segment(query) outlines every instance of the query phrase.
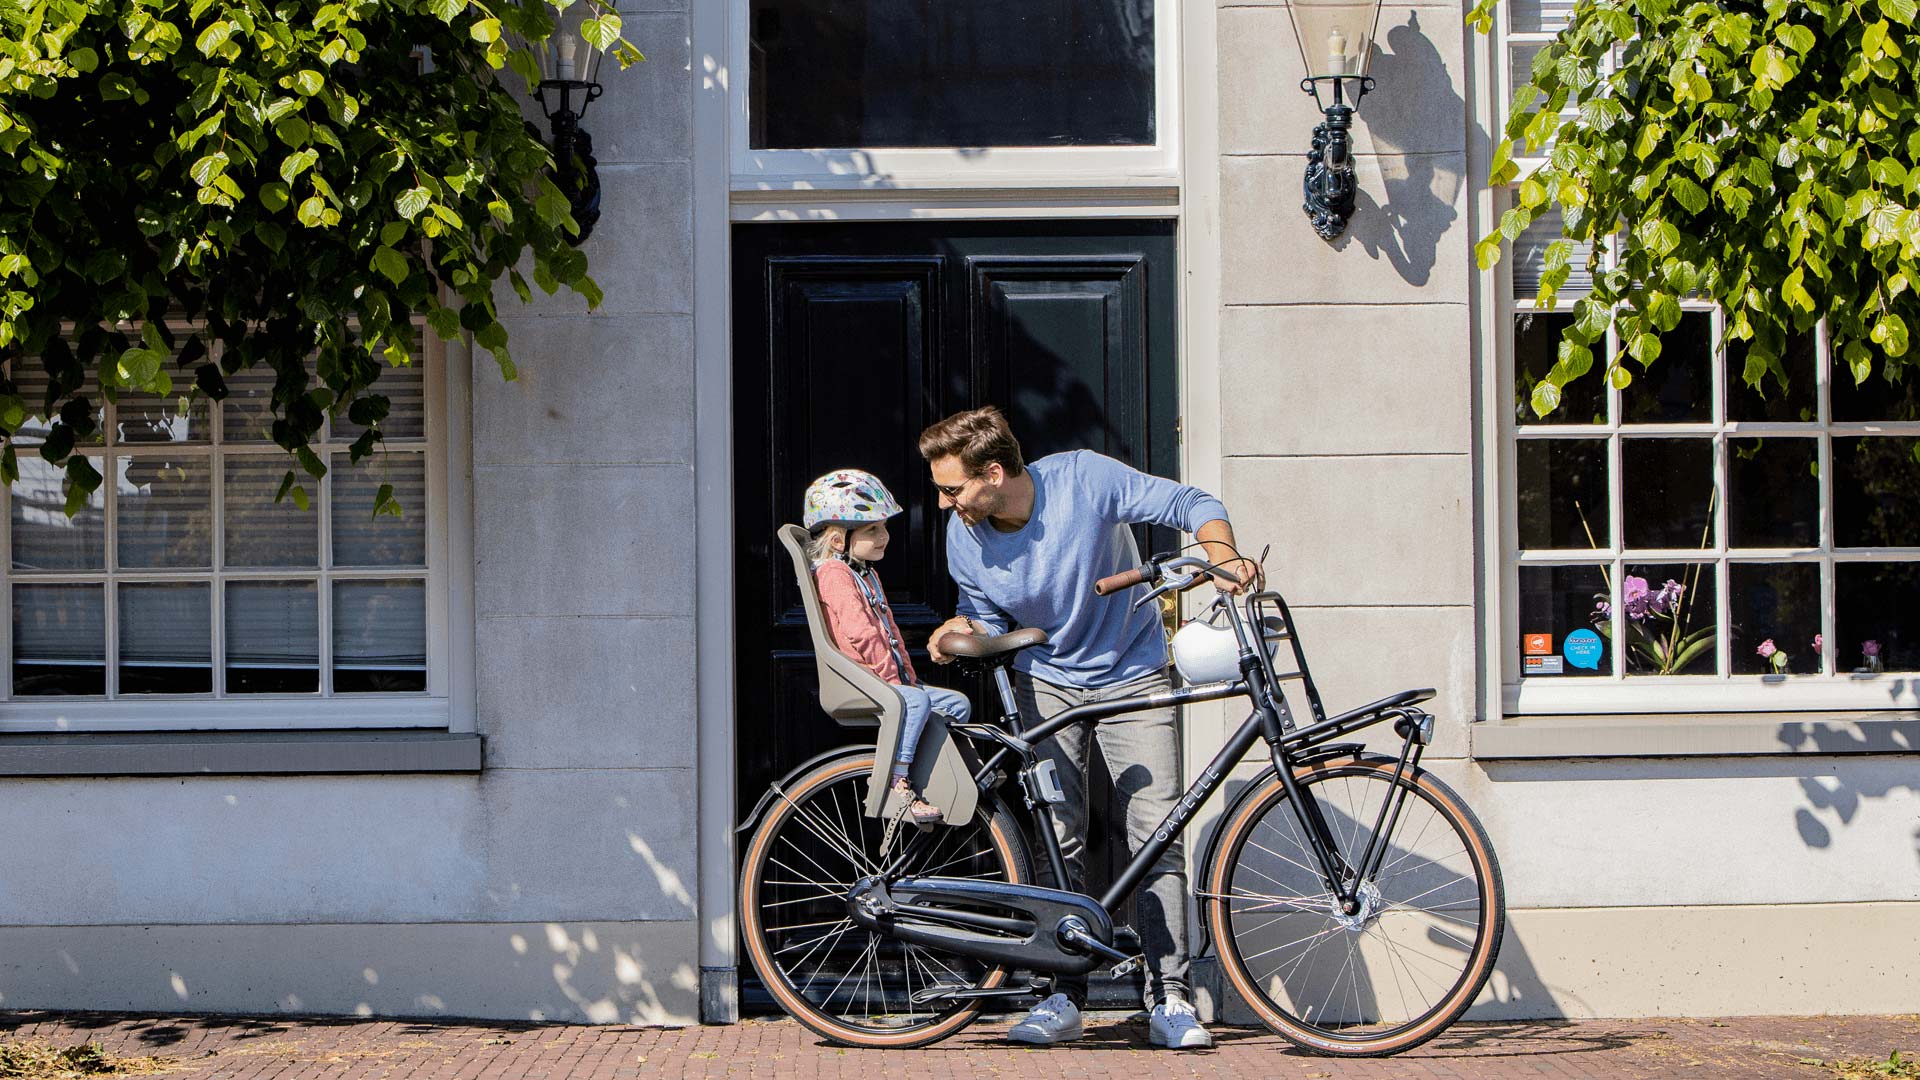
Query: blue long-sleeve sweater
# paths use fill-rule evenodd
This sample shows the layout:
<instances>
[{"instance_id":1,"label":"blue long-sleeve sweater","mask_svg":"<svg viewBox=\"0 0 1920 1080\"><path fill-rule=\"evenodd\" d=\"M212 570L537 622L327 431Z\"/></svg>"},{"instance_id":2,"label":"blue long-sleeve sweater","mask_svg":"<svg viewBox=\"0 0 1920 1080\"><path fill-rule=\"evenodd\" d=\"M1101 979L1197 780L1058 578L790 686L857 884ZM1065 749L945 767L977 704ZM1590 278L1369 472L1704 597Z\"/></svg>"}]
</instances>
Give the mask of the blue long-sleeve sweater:
<instances>
[{"instance_id":1,"label":"blue long-sleeve sweater","mask_svg":"<svg viewBox=\"0 0 1920 1080\"><path fill-rule=\"evenodd\" d=\"M1024 651L1016 659L1016 669L1057 685L1092 688L1121 684L1165 667L1167 654L1157 606L1130 611L1133 590L1099 598L1092 591L1096 579L1138 566L1141 561L1129 524L1152 523L1194 532L1208 521L1228 519L1222 502L1198 488L1142 473L1110 457L1084 450L1047 456L1027 465L1035 490L1032 516L1020 530L1002 533L987 520L969 528L956 513L949 521L947 539L949 570L959 587L958 612L1003 633L1017 626L1046 629L1050 642Z\"/></svg>"}]
</instances>

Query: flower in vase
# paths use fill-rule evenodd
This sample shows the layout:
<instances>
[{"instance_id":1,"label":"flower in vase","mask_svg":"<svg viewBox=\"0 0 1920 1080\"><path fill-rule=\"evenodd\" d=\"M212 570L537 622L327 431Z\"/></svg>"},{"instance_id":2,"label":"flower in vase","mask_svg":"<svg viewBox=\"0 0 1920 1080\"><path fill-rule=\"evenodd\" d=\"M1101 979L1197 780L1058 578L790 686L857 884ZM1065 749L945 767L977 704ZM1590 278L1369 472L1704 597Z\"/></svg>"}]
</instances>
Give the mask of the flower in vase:
<instances>
[{"instance_id":1,"label":"flower in vase","mask_svg":"<svg viewBox=\"0 0 1920 1080\"><path fill-rule=\"evenodd\" d=\"M1778 649L1772 639L1766 639L1756 649L1757 654L1768 660L1775 673L1784 673L1788 667L1789 657L1785 651Z\"/></svg>"},{"instance_id":2,"label":"flower in vase","mask_svg":"<svg viewBox=\"0 0 1920 1080\"><path fill-rule=\"evenodd\" d=\"M1865 657L1872 659L1878 659L1881 650L1880 643L1876 640L1870 639L1862 642L1862 652Z\"/></svg>"},{"instance_id":3,"label":"flower in vase","mask_svg":"<svg viewBox=\"0 0 1920 1080\"><path fill-rule=\"evenodd\" d=\"M1823 634L1816 634L1813 639L1811 644L1813 650L1817 655L1822 653L1824 641Z\"/></svg>"},{"instance_id":4,"label":"flower in vase","mask_svg":"<svg viewBox=\"0 0 1920 1080\"><path fill-rule=\"evenodd\" d=\"M1772 639L1765 639L1756 649L1756 653L1764 659L1769 659L1775 655L1778 651L1777 647Z\"/></svg>"}]
</instances>

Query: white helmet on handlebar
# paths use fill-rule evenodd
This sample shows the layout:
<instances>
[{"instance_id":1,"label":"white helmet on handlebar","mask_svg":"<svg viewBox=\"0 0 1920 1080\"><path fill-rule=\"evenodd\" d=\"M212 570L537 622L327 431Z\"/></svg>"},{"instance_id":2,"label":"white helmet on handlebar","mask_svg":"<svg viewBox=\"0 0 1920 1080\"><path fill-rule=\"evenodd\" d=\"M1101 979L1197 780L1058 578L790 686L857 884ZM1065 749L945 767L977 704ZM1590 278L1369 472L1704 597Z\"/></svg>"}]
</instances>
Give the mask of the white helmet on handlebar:
<instances>
[{"instance_id":1,"label":"white helmet on handlebar","mask_svg":"<svg viewBox=\"0 0 1920 1080\"><path fill-rule=\"evenodd\" d=\"M1191 684L1230 681L1239 677L1238 643L1231 627L1218 619L1221 611L1216 607L1204 616L1187 621L1171 638L1171 648L1175 666L1184 680Z\"/></svg>"}]
</instances>

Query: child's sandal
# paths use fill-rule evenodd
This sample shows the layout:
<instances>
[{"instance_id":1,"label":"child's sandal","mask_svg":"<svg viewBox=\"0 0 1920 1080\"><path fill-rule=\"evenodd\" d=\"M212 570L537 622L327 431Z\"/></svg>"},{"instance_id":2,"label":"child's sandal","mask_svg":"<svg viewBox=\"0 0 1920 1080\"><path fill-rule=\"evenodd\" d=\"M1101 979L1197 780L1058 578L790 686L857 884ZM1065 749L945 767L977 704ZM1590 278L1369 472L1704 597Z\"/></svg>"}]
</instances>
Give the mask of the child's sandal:
<instances>
[{"instance_id":1,"label":"child's sandal","mask_svg":"<svg viewBox=\"0 0 1920 1080\"><path fill-rule=\"evenodd\" d=\"M924 826L944 822L944 815L941 809L927 802L913 788L909 781L902 777L895 779L890 792L890 804L897 807L904 802L906 806L906 814L915 824Z\"/></svg>"}]
</instances>

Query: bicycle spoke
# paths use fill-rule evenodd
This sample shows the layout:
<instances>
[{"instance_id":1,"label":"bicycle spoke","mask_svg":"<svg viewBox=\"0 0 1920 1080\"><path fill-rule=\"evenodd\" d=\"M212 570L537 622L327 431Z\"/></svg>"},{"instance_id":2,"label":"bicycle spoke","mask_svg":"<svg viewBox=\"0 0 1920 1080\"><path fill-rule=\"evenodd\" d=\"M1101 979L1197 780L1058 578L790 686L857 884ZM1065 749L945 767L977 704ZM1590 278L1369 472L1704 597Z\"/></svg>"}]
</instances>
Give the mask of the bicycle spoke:
<instances>
[{"instance_id":1,"label":"bicycle spoke","mask_svg":"<svg viewBox=\"0 0 1920 1080\"><path fill-rule=\"evenodd\" d=\"M854 926L849 918L844 925L827 935L823 935L823 939L828 936L832 937L832 942L827 946L826 955L831 956L833 947L837 945ZM811 989L814 978L810 976L802 994ZM815 969L815 975L819 974L820 969ZM813 950L810 950L808 956L811 957Z\"/></svg>"},{"instance_id":2,"label":"bicycle spoke","mask_svg":"<svg viewBox=\"0 0 1920 1080\"><path fill-rule=\"evenodd\" d=\"M1418 915L1431 916L1464 926L1477 928L1479 920L1463 918L1449 914L1443 908L1409 908L1396 902L1388 904L1375 914L1379 917L1390 915Z\"/></svg>"},{"instance_id":3,"label":"bicycle spoke","mask_svg":"<svg viewBox=\"0 0 1920 1080\"><path fill-rule=\"evenodd\" d=\"M1439 981L1433 976L1416 969L1405 961L1404 947L1387 939L1383 936L1376 937L1394 958L1398 960L1401 968L1412 979L1424 981L1436 986L1441 996L1445 993L1448 983Z\"/></svg>"},{"instance_id":4,"label":"bicycle spoke","mask_svg":"<svg viewBox=\"0 0 1920 1080\"><path fill-rule=\"evenodd\" d=\"M1402 1018L1412 1014L1407 1005L1405 990L1400 978L1400 973L1394 964L1399 958L1392 950L1391 942L1383 935L1377 933L1377 927L1368 927L1366 931L1387 946L1388 952L1386 967L1394 982L1396 994L1400 1002ZM1400 965L1404 967L1404 961L1400 961Z\"/></svg>"},{"instance_id":5,"label":"bicycle spoke","mask_svg":"<svg viewBox=\"0 0 1920 1080\"><path fill-rule=\"evenodd\" d=\"M1216 898L1224 899L1230 902L1236 900L1257 900L1262 906L1277 905L1287 905L1292 907L1298 912L1324 912L1324 897L1293 896L1284 897L1253 893L1231 893ZM1239 909L1247 913L1255 913L1259 911L1258 907Z\"/></svg>"},{"instance_id":6,"label":"bicycle spoke","mask_svg":"<svg viewBox=\"0 0 1920 1080\"><path fill-rule=\"evenodd\" d=\"M815 857L813 853L795 842L795 838L783 836L780 841L786 848L810 863L820 874L837 883L850 885L853 878L849 877L843 881L837 877ZM782 863L777 863L784 869L803 877L807 876L805 872ZM777 862L770 853L769 860ZM858 870L857 866L852 868Z\"/></svg>"},{"instance_id":7,"label":"bicycle spoke","mask_svg":"<svg viewBox=\"0 0 1920 1080\"><path fill-rule=\"evenodd\" d=\"M1257 953L1243 955L1242 960L1252 960L1276 952L1325 938L1328 935L1342 931L1342 927L1336 924L1309 936L1281 944Z\"/></svg>"},{"instance_id":8,"label":"bicycle spoke","mask_svg":"<svg viewBox=\"0 0 1920 1080\"><path fill-rule=\"evenodd\" d=\"M986 848L979 851L973 851L946 861L937 866L921 871L914 876L923 877L935 876L939 871L971 859L990 854L991 848Z\"/></svg>"},{"instance_id":9,"label":"bicycle spoke","mask_svg":"<svg viewBox=\"0 0 1920 1080\"><path fill-rule=\"evenodd\" d=\"M1405 907L1424 897L1459 884L1471 884L1465 878L1455 878L1406 899L1393 901L1396 906Z\"/></svg>"},{"instance_id":10,"label":"bicycle spoke","mask_svg":"<svg viewBox=\"0 0 1920 1080\"><path fill-rule=\"evenodd\" d=\"M877 872L877 868L866 858L865 853L858 850L843 829L837 835L833 830L833 823L825 820L824 815L810 808L796 806L795 818L803 823L812 834L844 857L857 869L864 869L870 873Z\"/></svg>"},{"instance_id":11,"label":"bicycle spoke","mask_svg":"<svg viewBox=\"0 0 1920 1080\"><path fill-rule=\"evenodd\" d=\"M769 863L779 867L783 870L800 878L809 886L842 893L851 886L852 882L824 881L808 878L805 873L789 865L770 855L768 859Z\"/></svg>"},{"instance_id":12,"label":"bicycle spoke","mask_svg":"<svg viewBox=\"0 0 1920 1080\"><path fill-rule=\"evenodd\" d=\"M1317 867L1306 865L1265 847L1249 839L1248 846L1254 847L1279 860L1290 864L1311 875L1316 880L1320 880L1321 874ZM1269 876L1269 880L1274 880Z\"/></svg>"}]
</instances>

